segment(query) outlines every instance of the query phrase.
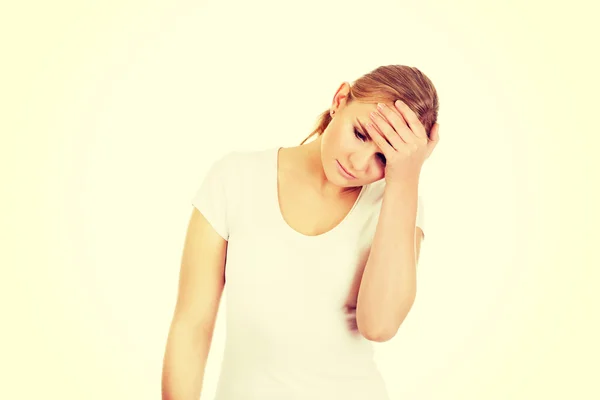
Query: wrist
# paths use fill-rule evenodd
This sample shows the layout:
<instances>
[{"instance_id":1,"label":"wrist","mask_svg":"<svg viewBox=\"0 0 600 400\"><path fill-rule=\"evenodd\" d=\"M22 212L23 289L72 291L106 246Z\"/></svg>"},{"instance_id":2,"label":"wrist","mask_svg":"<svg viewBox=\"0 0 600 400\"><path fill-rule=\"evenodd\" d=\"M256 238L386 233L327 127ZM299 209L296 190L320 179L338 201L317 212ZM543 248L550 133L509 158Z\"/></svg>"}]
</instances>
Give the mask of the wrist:
<instances>
[{"instance_id":1,"label":"wrist","mask_svg":"<svg viewBox=\"0 0 600 400\"><path fill-rule=\"evenodd\" d=\"M411 201L418 198L418 181L414 180L398 181L392 182L386 185L384 193L384 198L386 198L394 203L400 202Z\"/></svg>"},{"instance_id":2,"label":"wrist","mask_svg":"<svg viewBox=\"0 0 600 400\"><path fill-rule=\"evenodd\" d=\"M409 175L411 176L398 177L395 179L386 180L386 191L388 187L393 191L397 190L404 191L411 190L413 189L418 190L419 180L419 175Z\"/></svg>"}]
</instances>

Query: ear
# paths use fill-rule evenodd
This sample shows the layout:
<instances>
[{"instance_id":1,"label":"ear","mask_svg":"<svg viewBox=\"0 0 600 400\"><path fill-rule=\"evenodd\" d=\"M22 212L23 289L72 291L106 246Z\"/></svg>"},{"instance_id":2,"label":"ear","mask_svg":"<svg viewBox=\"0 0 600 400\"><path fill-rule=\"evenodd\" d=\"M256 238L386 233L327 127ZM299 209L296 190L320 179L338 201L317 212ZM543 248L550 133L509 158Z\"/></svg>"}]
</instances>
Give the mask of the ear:
<instances>
[{"instance_id":1,"label":"ear","mask_svg":"<svg viewBox=\"0 0 600 400\"><path fill-rule=\"evenodd\" d=\"M347 82L342 82L336 91L332 103L332 110L337 111L339 107L343 107L346 104L348 96L350 92L350 84Z\"/></svg>"}]
</instances>

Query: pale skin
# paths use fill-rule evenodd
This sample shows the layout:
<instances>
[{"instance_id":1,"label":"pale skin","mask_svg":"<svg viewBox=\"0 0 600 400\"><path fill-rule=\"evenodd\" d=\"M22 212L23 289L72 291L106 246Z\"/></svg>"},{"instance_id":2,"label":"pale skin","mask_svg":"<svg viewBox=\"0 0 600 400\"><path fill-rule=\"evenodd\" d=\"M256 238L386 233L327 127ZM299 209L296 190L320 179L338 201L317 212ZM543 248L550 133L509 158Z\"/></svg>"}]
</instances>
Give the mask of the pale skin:
<instances>
[{"instance_id":1,"label":"pale skin","mask_svg":"<svg viewBox=\"0 0 600 400\"><path fill-rule=\"evenodd\" d=\"M347 307L351 312L351 325L368 340L382 342L392 338L410 310L416 295L416 273L423 233L416 225L418 183L422 164L430 155L439 139L437 123L428 136L413 112L404 104L387 103L383 110L377 108L377 103L346 102L350 86L344 82L336 92L330 108L334 116L324 133L315 140L302 146L283 148L279 151L278 176L279 203L282 216L291 228L304 235L319 235L332 229L348 214L363 185L386 178L386 186L379 220L369 256L364 266L357 271L356 280L348 296ZM177 301L169 333L163 364L162 386L163 400L197 399L201 392L203 378L217 314L225 282L225 265L227 242L217 234L200 212L194 208L188 225L182 257ZM351 178L339 170L338 162L355 177ZM373 127L366 126L370 122L374 123Z\"/></svg>"}]
</instances>

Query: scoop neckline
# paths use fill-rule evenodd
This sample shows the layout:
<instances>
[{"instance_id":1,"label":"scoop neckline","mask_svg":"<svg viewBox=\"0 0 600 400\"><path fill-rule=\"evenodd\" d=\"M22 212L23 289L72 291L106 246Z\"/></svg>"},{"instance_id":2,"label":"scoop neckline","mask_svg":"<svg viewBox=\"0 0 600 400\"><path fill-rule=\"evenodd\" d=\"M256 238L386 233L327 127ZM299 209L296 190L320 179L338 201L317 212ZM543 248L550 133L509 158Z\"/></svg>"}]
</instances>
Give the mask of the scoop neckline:
<instances>
[{"instance_id":1,"label":"scoop neckline","mask_svg":"<svg viewBox=\"0 0 600 400\"><path fill-rule=\"evenodd\" d=\"M307 235L300 232L290 226L284 218L280 205L279 196L279 184L278 179L279 165L279 151L284 147L274 147L274 173L275 209L278 222L283 226L283 230L288 234L305 241L320 241L330 237L334 236L343 230L344 226L348 224L355 212L369 186L368 184L363 185L354 203L348 212L341 221L329 230L317 235Z\"/></svg>"}]
</instances>

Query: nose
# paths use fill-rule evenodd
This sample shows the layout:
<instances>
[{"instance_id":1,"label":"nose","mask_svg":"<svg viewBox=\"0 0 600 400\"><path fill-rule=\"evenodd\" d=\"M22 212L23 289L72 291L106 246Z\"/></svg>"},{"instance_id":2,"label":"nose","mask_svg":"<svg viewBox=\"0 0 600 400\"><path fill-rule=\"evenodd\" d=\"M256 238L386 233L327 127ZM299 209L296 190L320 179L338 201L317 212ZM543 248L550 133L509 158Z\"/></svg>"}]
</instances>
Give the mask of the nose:
<instances>
[{"instance_id":1,"label":"nose","mask_svg":"<svg viewBox=\"0 0 600 400\"><path fill-rule=\"evenodd\" d=\"M370 154L366 152L356 152L351 155L350 159L352 166L353 170L357 172L362 173L368 168L369 158L370 160Z\"/></svg>"}]
</instances>

